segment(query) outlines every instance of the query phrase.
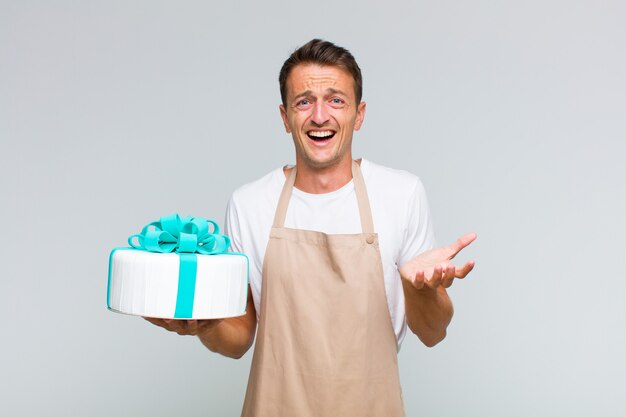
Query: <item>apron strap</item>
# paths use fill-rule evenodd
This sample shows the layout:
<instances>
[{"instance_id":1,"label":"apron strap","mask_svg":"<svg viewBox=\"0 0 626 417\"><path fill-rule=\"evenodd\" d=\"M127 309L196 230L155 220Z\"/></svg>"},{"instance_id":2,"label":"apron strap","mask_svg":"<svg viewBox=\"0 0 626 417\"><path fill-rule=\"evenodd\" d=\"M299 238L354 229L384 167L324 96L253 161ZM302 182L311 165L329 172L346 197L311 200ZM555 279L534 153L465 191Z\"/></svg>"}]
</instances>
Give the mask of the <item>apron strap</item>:
<instances>
[{"instance_id":1,"label":"apron strap","mask_svg":"<svg viewBox=\"0 0 626 417\"><path fill-rule=\"evenodd\" d=\"M374 231L373 220L368 196L367 191L360 167L355 161L352 161L352 169L353 181L358 204L361 223L363 233L372 234Z\"/></svg>"},{"instance_id":2,"label":"apron strap","mask_svg":"<svg viewBox=\"0 0 626 417\"><path fill-rule=\"evenodd\" d=\"M285 218L293 187L296 177L296 167L294 166L291 171L284 184L278 203L273 224L273 228L280 228L284 227Z\"/></svg>"},{"instance_id":3,"label":"apron strap","mask_svg":"<svg viewBox=\"0 0 626 417\"><path fill-rule=\"evenodd\" d=\"M374 233L373 221L367 191L360 167L355 161L352 161L352 172L353 180L362 229L362 233ZM296 177L296 166L291 171L284 184L278 203L273 224L274 228L283 228L285 220L288 206L291 196Z\"/></svg>"}]
</instances>

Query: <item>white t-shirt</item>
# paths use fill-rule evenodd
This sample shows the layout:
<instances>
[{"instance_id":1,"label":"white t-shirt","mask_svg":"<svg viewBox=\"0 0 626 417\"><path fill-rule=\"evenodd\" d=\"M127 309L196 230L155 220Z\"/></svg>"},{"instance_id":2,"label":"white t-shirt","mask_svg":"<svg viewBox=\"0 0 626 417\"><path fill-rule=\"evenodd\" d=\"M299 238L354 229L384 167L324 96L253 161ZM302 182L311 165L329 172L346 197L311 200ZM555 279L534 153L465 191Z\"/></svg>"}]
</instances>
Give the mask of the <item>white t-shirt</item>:
<instances>
[{"instance_id":1,"label":"white t-shirt","mask_svg":"<svg viewBox=\"0 0 626 417\"><path fill-rule=\"evenodd\" d=\"M361 167L369 198L375 231L378 235L384 274L385 287L390 315L399 349L406 331L404 296L398 268L405 262L424 251L434 247L435 241L425 191L419 178L407 172L384 167L363 159ZM225 232L232 240L231 250L244 253L250 258L250 285L258 318L261 310L262 265L279 197L286 179L282 168L278 168L263 177L236 190L232 195L228 204L225 223ZM340 189L326 194L308 194L294 187L285 219L285 227L310 230L331 234L349 234L362 232L354 185L351 181Z\"/></svg>"}]
</instances>

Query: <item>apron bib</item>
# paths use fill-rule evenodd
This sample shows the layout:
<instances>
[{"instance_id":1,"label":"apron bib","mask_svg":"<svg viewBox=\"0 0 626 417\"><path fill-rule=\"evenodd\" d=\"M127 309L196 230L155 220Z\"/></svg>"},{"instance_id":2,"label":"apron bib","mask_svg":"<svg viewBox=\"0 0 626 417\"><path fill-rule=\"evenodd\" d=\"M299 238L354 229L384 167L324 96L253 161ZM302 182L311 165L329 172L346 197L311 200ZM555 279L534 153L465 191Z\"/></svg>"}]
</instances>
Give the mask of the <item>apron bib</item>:
<instances>
[{"instance_id":1,"label":"apron bib","mask_svg":"<svg viewBox=\"0 0 626 417\"><path fill-rule=\"evenodd\" d=\"M284 222L296 175L295 167L285 183L280 197L263 264L261 309L259 325L247 390L242 413L242 417L364 417L389 417L404 416L397 362L397 346L387 304L382 264L365 185L358 163L352 162L353 179L363 233L330 235L321 232L284 228Z\"/></svg>"}]
</instances>

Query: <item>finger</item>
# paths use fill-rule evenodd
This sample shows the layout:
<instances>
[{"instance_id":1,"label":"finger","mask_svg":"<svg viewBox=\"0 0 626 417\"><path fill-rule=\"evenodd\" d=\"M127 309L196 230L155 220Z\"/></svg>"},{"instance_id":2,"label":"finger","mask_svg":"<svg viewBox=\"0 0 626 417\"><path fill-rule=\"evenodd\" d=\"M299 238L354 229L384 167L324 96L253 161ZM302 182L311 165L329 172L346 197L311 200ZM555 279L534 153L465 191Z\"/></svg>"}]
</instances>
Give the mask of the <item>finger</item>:
<instances>
[{"instance_id":1,"label":"finger","mask_svg":"<svg viewBox=\"0 0 626 417\"><path fill-rule=\"evenodd\" d=\"M449 255L449 259L454 258L460 251L466 247L476 239L477 235L473 232L462 236L457 239L456 242L448 246Z\"/></svg>"},{"instance_id":2,"label":"finger","mask_svg":"<svg viewBox=\"0 0 626 417\"><path fill-rule=\"evenodd\" d=\"M180 334L179 332L181 328L181 320L171 319L163 319L163 320L166 324L166 329L170 331L175 332Z\"/></svg>"},{"instance_id":3,"label":"finger","mask_svg":"<svg viewBox=\"0 0 626 417\"><path fill-rule=\"evenodd\" d=\"M182 335L186 335L188 334L187 325L187 321L185 320L175 320L172 324L173 327L174 325L174 330L177 334Z\"/></svg>"},{"instance_id":4,"label":"finger","mask_svg":"<svg viewBox=\"0 0 626 417\"><path fill-rule=\"evenodd\" d=\"M177 320L166 319L147 317L143 317L149 322L169 331L176 331L177 329Z\"/></svg>"},{"instance_id":5,"label":"finger","mask_svg":"<svg viewBox=\"0 0 626 417\"><path fill-rule=\"evenodd\" d=\"M145 320L157 326L166 328L167 326L167 325L163 319L148 317L143 317Z\"/></svg>"},{"instance_id":6,"label":"finger","mask_svg":"<svg viewBox=\"0 0 626 417\"><path fill-rule=\"evenodd\" d=\"M428 279L425 281L429 288L435 289L439 286L441 285L443 273L443 269L441 265L436 265L433 269L433 273L430 279Z\"/></svg>"},{"instance_id":7,"label":"finger","mask_svg":"<svg viewBox=\"0 0 626 417\"><path fill-rule=\"evenodd\" d=\"M223 319L207 319L203 320L198 320L198 333L199 333L205 330L210 329L217 326L217 325L223 321Z\"/></svg>"},{"instance_id":8,"label":"finger","mask_svg":"<svg viewBox=\"0 0 626 417\"><path fill-rule=\"evenodd\" d=\"M412 284L417 290L422 289L424 285L425 279L424 271L418 271L415 275L414 280L413 278Z\"/></svg>"},{"instance_id":9,"label":"finger","mask_svg":"<svg viewBox=\"0 0 626 417\"><path fill-rule=\"evenodd\" d=\"M198 324L197 320L188 320L187 323L187 330L188 334L193 335L197 335L198 331Z\"/></svg>"},{"instance_id":10,"label":"finger","mask_svg":"<svg viewBox=\"0 0 626 417\"><path fill-rule=\"evenodd\" d=\"M449 288L452 284L455 278L456 272L455 274L456 269L453 264L449 264L446 268L443 275L442 280L442 286L445 288Z\"/></svg>"},{"instance_id":11,"label":"finger","mask_svg":"<svg viewBox=\"0 0 626 417\"><path fill-rule=\"evenodd\" d=\"M170 331L178 333L181 328L181 320L165 318L161 320L165 323L164 329L165 328Z\"/></svg>"},{"instance_id":12,"label":"finger","mask_svg":"<svg viewBox=\"0 0 626 417\"><path fill-rule=\"evenodd\" d=\"M456 277L461 279L466 277L469 273L474 267L476 262L472 261L468 261L463 267L459 268L456 269Z\"/></svg>"}]
</instances>

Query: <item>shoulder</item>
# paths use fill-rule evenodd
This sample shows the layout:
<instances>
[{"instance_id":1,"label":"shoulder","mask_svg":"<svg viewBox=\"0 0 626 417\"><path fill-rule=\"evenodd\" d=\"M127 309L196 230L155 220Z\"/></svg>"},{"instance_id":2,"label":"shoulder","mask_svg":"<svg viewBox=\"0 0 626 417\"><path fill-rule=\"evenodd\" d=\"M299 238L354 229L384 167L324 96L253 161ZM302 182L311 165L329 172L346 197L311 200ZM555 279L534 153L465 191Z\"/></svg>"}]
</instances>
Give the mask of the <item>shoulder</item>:
<instances>
[{"instance_id":1,"label":"shoulder","mask_svg":"<svg viewBox=\"0 0 626 417\"><path fill-rule=\"evenodd\" d=\"M417 193L418 194L424 193L424 188L420 178L416 175L407 171L392 168L377 164L367 159L363 159L361 165L364 179L368 187L386 195L393 194L399 194L404 195Z\"/></svg>"},{"instance_id":2,"label":"shoulder","mask_svg":"<svg viewBox=\"0 0 626 417\"><path fill-rule=\"evenodd\" d=\"M426 222L429 216L428 199L420 178L416 175L406 171L383 166L364 159L362 163L362 169L374 218L375 224L382 232L388 227L399 233L410 227L416 219L421 218L421 222Z\"/></svg>"},{"instance_id":3,"label":"shoulder","mask_svg":"<svg viewBox=\"0 0 626 417\"><path fill-rule=\"evenodd\" d=\"M273 170L265 175L256 180L246 184L236 189L232 194L228 203L227 216L230 218L236 217L242 226L252 224L271 222L285 179L282 167Z\"/></svg>"},{"instance_id":4,"label":"shoulder","mask_svg":"<svg viewBox=\"0 0 626 417\"><path fill-rule=\"evenodd\" d=\"M232 194L230 199L232 204L245 204L249 202L262 202L277 191L279 192L285 180L282 168L276 168L260 178L244 185L236 189Z\"/></svg>"}]
</instances>

